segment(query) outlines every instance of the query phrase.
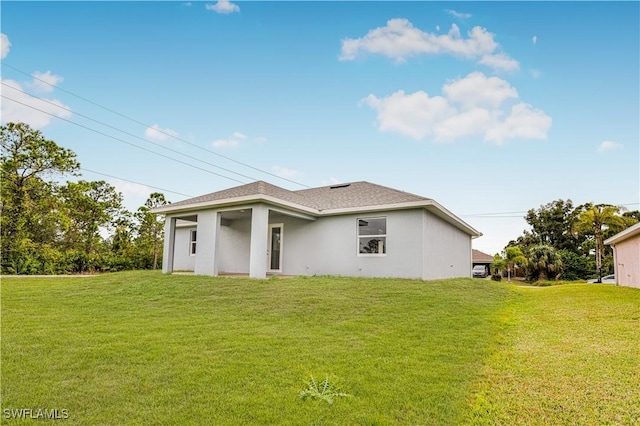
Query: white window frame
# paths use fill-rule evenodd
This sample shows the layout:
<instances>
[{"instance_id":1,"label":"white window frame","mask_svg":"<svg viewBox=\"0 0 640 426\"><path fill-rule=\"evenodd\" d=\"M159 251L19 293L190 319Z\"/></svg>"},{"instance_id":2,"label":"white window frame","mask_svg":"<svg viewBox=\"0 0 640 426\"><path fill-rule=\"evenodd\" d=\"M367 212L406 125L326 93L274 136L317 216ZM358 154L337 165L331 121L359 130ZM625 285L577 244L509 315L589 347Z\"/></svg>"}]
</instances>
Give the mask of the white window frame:
<instances>
[{"instance_id":1,"label":"white window frame","mask_svg":"<svg viewBox=\"0 0 640 426\"><path fill-rule=\"evenodd\" d=\"M388 229L386 229L387 225L387 216L371 216L369 217L360 217L356 218L356 251L358 257L385 257L387 254L386 246L387 240ZM387 233L383 234L361 235L360 232L360 227L359 225L361 220L366 221L374 220L375 219L384 219L386 232ZM361 238L371 238L376 237L384 238L384 244L382 253L360 253L360 242Z\"/></svg>"},{"instance_id":2,"label":"white window frame","mask_svg":"<svg viewBox=\"0 0 640 426\"><path fill-rule=\"evenodd\" d=\"M194 256L196 255L197 245L197 229L192 229L191 231L190 229L189 246L189 252L190 256Z\"/></svg>"}]
</instances>

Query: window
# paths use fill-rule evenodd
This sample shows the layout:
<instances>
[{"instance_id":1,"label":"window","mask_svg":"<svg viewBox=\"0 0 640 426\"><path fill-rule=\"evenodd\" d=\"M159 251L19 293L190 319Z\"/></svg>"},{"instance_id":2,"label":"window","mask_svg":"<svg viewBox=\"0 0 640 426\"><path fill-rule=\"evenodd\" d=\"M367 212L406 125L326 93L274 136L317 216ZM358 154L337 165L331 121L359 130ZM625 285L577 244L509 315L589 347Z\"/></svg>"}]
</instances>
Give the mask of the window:
<instances>
[{"instance_id":1,"label":"window","mask_svg":"<svg viewBox=\"0 0 640 426\"><path fill-rule=\"evenodd\" d=\"M386 226L386 217L379 217L375 218L358 218L358 253L361 255L382 255L386 254L386 235L387 231Z\"/></svg>"},{"instance_id":2,"label":"window","mask_svg":"<svg viewBox=\"0 0 640 426\"><path fill-rule=\"evenodd\" d=\"M190 245L189 249L190 251L190 255L195 255L196 253L196 249L197 231L195 230L191 230L190 233Z\"/></svg>"}]
</instances>

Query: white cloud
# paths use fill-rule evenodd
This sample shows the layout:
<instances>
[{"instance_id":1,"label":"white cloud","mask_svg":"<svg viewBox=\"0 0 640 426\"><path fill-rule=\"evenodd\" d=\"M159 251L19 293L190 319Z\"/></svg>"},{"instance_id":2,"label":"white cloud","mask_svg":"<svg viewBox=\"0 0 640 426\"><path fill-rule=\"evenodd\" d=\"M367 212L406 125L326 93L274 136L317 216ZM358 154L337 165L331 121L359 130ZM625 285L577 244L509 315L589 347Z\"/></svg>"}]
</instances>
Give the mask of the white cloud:
<instances>
[{"instance_id":1,"label":"white cloud","mask_svg":"<svg viewBox=\"0 0 640 426\"><path fill-rule=\"evenodd\" d=\"M220 148L235 147L239 146L240 142L240 141L233 139L229 138L231 139L218 139L213 141L212 144L215 147Z\"/></svg>"},{"instance_id":2,"label":"white cloud","mask_svg":"<svg viewBox=\"0 0 640 426\"><path fill-rule=\"evenodd\" d=\"M535 34L532 38L532 42L534 45L537 44L537 37Z\"/></svg>"},{"instance_id":3,"label":"white cloud","mask_svg":"<svg viewBox=\"0 0 640 426\"><path fill-rule=\"evenodd\" d=\"M159 141L163 141L170 138L174 138L178 137L178 133L171 129L166 128L164 129L160 128L158 124L154 124L153 126L149 127L145 130L145 135L147 138Z\"/></svg>"},{"instance_id":4,"label":"white cloud","mask_svg":"<svg viewBox=\"0 0 640 426\"><path fill-rule=\"evenodd\" d=\"M497 77L488 77L479 72L474 72L463 78L459 78L443 85L442 95L431 96L423 90L408 94L400 90L386 97L380 97L370 94L360 102L377 111L377 126L380 131L392 131L418 140L430 137L437 141L450 141L461 137L477 135L488 141L500 144L509 139L546 139L552 120L544 112L518 100L518 93L508 82ZM505 112L506 103L512 103L509 113Z\"/></svg>"},{"instance_id":5,"label":"white cloud","mask_svg":"<svg viewBox=\"0 0 640 426\"><path fill-rule=\"evenodd\" d=\"M207 10L211 10L217 13L222 14L230 14L235 12L239 12L240 10L239 6L233 3L228 0L218 0L218 2L214 4L206 4L205 7Z\"/></svg>"},{"instance_id":6,"label":"white cloud","mask_svg":"<svg viewBox=\"0 0 640 426\"><path fill-rule=\"evenodd\" d=\"M24 93L21 84L13 80L2 80L3 86L2 92L4 96L1 105L1 114L3 123L12 122L24 122L37 129L47 126L51 121L53 117L67 118L72 115L70 108L59 101L54 99L40 99Z\"/></svg>"},{"instance_id":7,"label":"white cloud","mask_svg":"<svg viewBox=\"0 0 640 426\"><path fill-rule=\"evenodd\" d=\"M293 178L298 177L302 175L302 172L296 170L290 169L277 165L272 167L272 169L274 173L281 177L288 178Z\"/></svg>"},{"instance_id":8,"label":"white cloud","mask_svg":"<svg viewBox=\"0 0 640 426\"><path fill-rule=\"evenodd\" d=\"M240 145L240 143L248 138L245 134L238 132L234 132L229 138L225 139L218 139L213 141L212 144L215 147L219 148L236 147Z\"/></svg>"},{"instance_id":9,"label":"white cloud","mask_svg":"<svg viewBox=\"0 0 640 426\"><path fill-rule=\"evenodd\" d=\"M8 36L3 33L0 33L0 59L5 59L10 51L11 43L9 40Z\"/></svg>"},{"instance_id":10,"label":"white cloud","mask_svg":"<svg viewBox=\"0 0 640 426\"><path fill-rule=\"evenodd\" d=\"M522 102L513 106L509 115L504 121L496 123L493 127L488 130L485 135L485 140L492 141L498 144L502 144L507 139L513 139L517 138L526 139L546 139L553 120L542 111L534 108L530 105Z\"/></svg>"},{"instance_id":11,"label":"white cloud","mask_svg":"<svg viewBox=\"0 0 640 426\"><path fill-rule=\"evenodd\" d=\"M55 86L62 82L63 78L60 76L52 74L50 71L43 73L36 71L31 74L33 78L32 82L28 84L34 89L40 92L52 92L55 88Z\"/></svg>"},{"instance_id":12,"label":"white cloud","mask_svg":"<svg viewBox=\"0 0 640 426\"><path fill-rule=\"evenodd\" d=\"M480 64L485 65L496 70L511 71L515 71L519 69L519 62L511 58L507 55L501 52L500 53L483 55L482 58L477 62Z\"/></svg>"},{"instance_id":13,"label":"white cloud","mask_svg":"<svg viewBox=\"0 0 640 426\"><path fill-rule=\"evenodd\" d=\"M500 46L494 39L494 35L482 27L476 26L468 34L467 39L461 35L459 27L453 23L448 33L439 35L434 33L424 32L416 28L406 19L390 19L384 27L380 27L370 30L364 37L355 39L343 39L340 60L353 60L363 53L379 54L393 59L398 62L404 62L408 57L423 54L447 54L470 60L474 60L481 64L491 67L495 70L502 70L511 71L519 68L519 63L504 53L498 51Z\"/></svg>"},{"instance_id":14,"label":"white cloud","mask_svg":"<svg viewBox=\"0 0 640 426\"><path fill-rule=\"evenodd\" d=\"M531 69L530 72L531 76L535 79L537 79L541 78L542 74L539 70L533 69Z\"/></svg>"},{"instance_id":15,"label":"white cloud","mask_svg":"<svg viewBox=\"0 0 640 426\"><path fill-rule=\"evenodd\" d=\"M623 145L619 143L607 140L602 142L599 146L597 150L600 152L602 152L611 150L618 149L623 147Z\"/></svg>"},{"instance_id":16,"label":"white cloud","mask_svg":"<svg viewBox=\"0 0 640 426\"><path fill-rule=\"evenodd\" d=\"M440 96L430 97L425 91L420 91L407 95L402 89L385 98L378 98L371 94L361 101L377 111L380 131L394 131L418 139L435 134L436 124L445 120L455 114L455 110L446 99Z\"/></svg>"},{"instance_id":17,"label":"white cloud","mask_svg":"<svg viewBox=\"0 0 640 426\"><path fill-rule=\"evenodd\" d=\"M468 13L461 13L454 10L448 9L444 10L449 14L455 17L455 18L463 20L468 19L472 17L472 15Z\"/></svg>"},{"instance_id":18,"label":"white cloud","mask_svg":"<svg viewBox=\"0 0 640 426\"><path fill-rule=\"evenodd\" d=\"M464 78L459 78L448 83L443 86L443 94L450 100L458 103L465 107L487 106L496 108L501 105L505 100L518 97L517 91L506 81L497 77L488 77L480 72L473 72Z\"/></svg>"},{"instance_id":19,"label":"white cloud","mask_svg":"<svg viewBox=\"0 0 640 426\"><path fill-rule=\"evenodd\" d=\"M213 141L212 144L215 147L220 148L235 147L240 146L241 143L245 141L250 140L257 143L265 143L267 140L267 138L263 136L257 137L250 137L240 132L234 132L229 138L225 139L218 139Z\"/></svg>"}]
</instances>

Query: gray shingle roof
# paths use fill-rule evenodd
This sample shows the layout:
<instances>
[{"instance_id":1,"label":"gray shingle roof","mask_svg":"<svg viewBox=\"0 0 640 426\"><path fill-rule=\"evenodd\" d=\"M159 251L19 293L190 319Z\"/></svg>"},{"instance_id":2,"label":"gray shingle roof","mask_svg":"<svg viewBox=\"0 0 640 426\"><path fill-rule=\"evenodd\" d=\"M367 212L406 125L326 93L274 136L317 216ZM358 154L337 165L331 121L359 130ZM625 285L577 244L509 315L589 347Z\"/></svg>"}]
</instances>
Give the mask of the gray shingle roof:
<instances>
[{"instance_id":1,"label":"gray shingle roof","mask_svg":"<svg viewBox=\"0 0 640 426\"><path fill-rule=\"evenodd\" d=\"M178 207L209 202L221 201L235 198L261 195L265 195L309 207L318 208L295 191L290 191L276 186L263 181L257 181L251 183L199 196L171 204L172 207Z\"/></svg>"},{"instance_id":2,"label":"gray shingle roof","mask_svg":"<svg viewBox=\"0 0 640 426\"><path fill-rule=\"evenodd\" d=\"M294 191L298 194L302 195L313 202L319 210L327 210L386 205L430 200L427 198L364 181Z\"/></svg>"},{"instance_id":3,"label":"gray shingle roof","mask_svg":"<svg viewBox=\"0 0 640 426\"><path fill-rule=\"evenodd\" d=\"M405 203L416 203L415 207L421 205L429 209L437 216L474 236L480 236L481 234L431 199L379 185L363 181L292 191L261 181L255 182L192 198L153 209L152 212L160 214L195 211L199 209L223 205L250 203L265 197L270 197L272 202L277 203L315 215L347 213L351 209L357 210L370 207L372 211L381 206L385 209L393 209L395 204L400 208L407 207Z\"/></svg>"},{"instance_id":4,"label":"gray shingle roof","mask_svg":"<svg viewBox=\"0 0 640 426\"><path fill-rule=\"evenodd\" d=\"M263 181L257 181L248 184L203 195L171 204L171 207L178 207L209 202L221 201L235 198L262 195L266 195L282 200L318 210L344 209L371 206L389 205L408 202L425 201L430 199L405 192L364 181L293 191L287 190Z\"/></svg>"}]
</instances>

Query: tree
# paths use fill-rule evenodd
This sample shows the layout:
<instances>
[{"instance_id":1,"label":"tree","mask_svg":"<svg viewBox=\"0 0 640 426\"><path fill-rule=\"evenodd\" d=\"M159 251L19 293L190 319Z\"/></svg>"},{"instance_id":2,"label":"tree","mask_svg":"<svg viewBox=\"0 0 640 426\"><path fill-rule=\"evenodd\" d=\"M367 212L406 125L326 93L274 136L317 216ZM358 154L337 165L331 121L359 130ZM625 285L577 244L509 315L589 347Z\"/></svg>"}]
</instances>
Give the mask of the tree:
<instances>
[{"instance_id":1,"label":"tree","mask_svg":"<svg viewBox=\"0 0 640 426\"><path fill-rule=\"evenodd\" d=\"M143 206L139 207L135 215L139 223L138 232L138 237L136 242L141 251L147 253L151 252L153 257L153 261L152 265L153 269L157 269L158 265L158 260L162 244L164 229L164 221L156 215L150 212L152 209L169 203L162 193L154 192L149 197Z\"/></svg>"},{"instance_id":2,"label":"tree","mask_svg":"<svg viewBox=\"0 0 640 426\"><path fill-rule=\"evenodd\" d=\"M506 268L507 272L508 280L509 282L511 279L511 271L517 266L523 266L527 264L527 260L519 247L506 247L505 251L503 256L498 255L494 256L494 267L501 269Z\"/></svg>"},{"instance_id":3,"label":"tree","mask_svg":"<svg viewBox=\"0 0 640 426\"><path fill-rule=\"evenodd\" d=\"M579 243L579 234L574 233L572 228L578 212L574 209L573 203L570 199L566 200L559 199L541 206L537 209L530 209L525 217L525 219L532 229L531 238L537 244L544 244L549 245L559 250L565 249L575 251Z\"/></svg>"},{"instance_id":4,"label":"tree","mask_svg":"<svg viewBox=\"0 0 640 426\"><path fill-rule=\"evenodd\" d=\"M529 277L532 281L539 280L557 279L563 269L563 263L557 251L552 246L540 244L530 248L528 257Z\"/></svg>"},{"instance_id":5,"label":"tree","mask_svg":"<svg viewBox=\"0 0 640 426\"><path fill-rule=\"evenodd\" d=\"M27 244L35 244L35 253L39 244L54 239L59 232L58 223L59 206L54 193L55 184L45 179L69 173L74 174L79 168L75 153L59 146L55 142L45 139L40 132L23 123L10 123L0 127L0 159L1 180L0 184L2 201L0 209L1 240L0 247L3 271L9 268L16 272L11 265L24 260L24 250L20 258L18 251Z\"/></svg>"},{"instance_id":6,"label":"tree","mask_svg":"<svg viewBox=\"0 0 640 426\"><path fill-rule=\"evenodd\" d=\"M81 180L77 182L68 182L64 187L60 188L60 193L65 203L66 215L69 219L66 225L65 234L65 241L68 247L82 248L86 255L91 254L96 244L100 239L100 228L109 228L115 225L119 216L123 214L122 201L122 195L116 191L114 187L104 181L87 181Z\"/></svg>"},{"instance_id":7,"label":"tree","mask_svg":"<svg viewBox=\"0 0 640 426\"><path fill-rule=\"evenodd\" d=\"M587 204L580 207L580 212L573 226L574 233L582 232L593 237L595 241L595 248L596 268L598 276L598 282L601 282L602 274L602 261L605 255L604 234L607 229L612 234L619 232L627 227L630 223L630 219L626 218L621 215L621 208L616 206L603 204L594 205L592 204Z\"/></svg>"},{"instance_id":8,"label":"tree","mask_svg":"<svg viewBox=\"0 0 640 426\"><path fill-rule=\"evenodd\" d=\"M594 262L593 259L588 256L567 250L559 250L558 253L563 264L562 280L571 280L586 279L590 277Z\"/></svg>"}]
</instances>

